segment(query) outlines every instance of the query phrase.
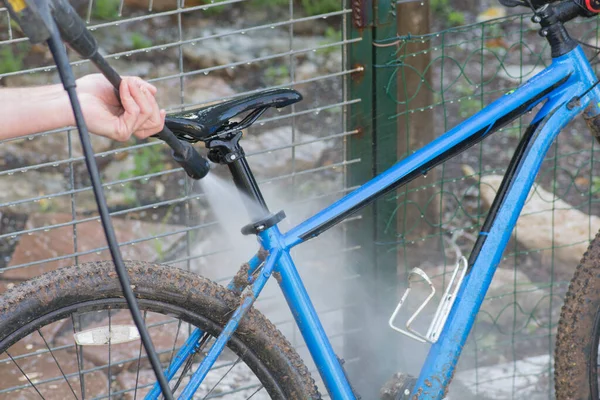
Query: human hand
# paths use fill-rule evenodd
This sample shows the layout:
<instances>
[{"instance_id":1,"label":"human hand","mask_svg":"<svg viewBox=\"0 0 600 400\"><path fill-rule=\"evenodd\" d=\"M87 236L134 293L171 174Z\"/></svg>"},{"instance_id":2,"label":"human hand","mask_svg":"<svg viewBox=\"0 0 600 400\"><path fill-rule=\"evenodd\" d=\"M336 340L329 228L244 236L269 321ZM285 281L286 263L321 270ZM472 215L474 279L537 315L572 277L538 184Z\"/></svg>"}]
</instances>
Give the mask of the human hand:
<instances>
[{"instance_id":1,"label":"human hand","mask_svg":"<svg viewBox=\"0 0 600 400\"><path fill-rule=\"evenodd\" d=\"M120 102L113 87L105 77L100 74L93 74L82 77L76 81L78 94L86 123L90 132L119 141L127 141L132 134L137 137L142 139L159 132L163 128L166 111L160 110L155 98L157 88L137 77L123 77L119 90L121 100Z\"/></svg>"}]
</instances>

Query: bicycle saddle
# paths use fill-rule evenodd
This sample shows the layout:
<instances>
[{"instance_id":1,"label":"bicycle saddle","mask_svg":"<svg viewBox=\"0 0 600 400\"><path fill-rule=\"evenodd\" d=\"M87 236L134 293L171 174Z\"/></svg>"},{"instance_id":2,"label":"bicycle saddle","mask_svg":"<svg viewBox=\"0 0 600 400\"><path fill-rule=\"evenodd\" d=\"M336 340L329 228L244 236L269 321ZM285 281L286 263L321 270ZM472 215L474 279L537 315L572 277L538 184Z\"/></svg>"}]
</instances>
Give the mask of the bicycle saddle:
<instances>
[{"instance_id":1,"label":"bicycle saddle","mask_svg":"<svg viewBox=\"0 0 600 400\"><path fill-rule=\"evenodd\" d=\"M165 124L180 139L191 142L204 141L208 140L221 131L233 129L243 129L249 126L270 107L281 108L302 100L302 95L293 89L274 89L264 91L242 98L226 101L219 104L168 116L165 120ZM230 119L247 112L251 112L240 122L230 122Z\"/></svg>"}]
</instances>

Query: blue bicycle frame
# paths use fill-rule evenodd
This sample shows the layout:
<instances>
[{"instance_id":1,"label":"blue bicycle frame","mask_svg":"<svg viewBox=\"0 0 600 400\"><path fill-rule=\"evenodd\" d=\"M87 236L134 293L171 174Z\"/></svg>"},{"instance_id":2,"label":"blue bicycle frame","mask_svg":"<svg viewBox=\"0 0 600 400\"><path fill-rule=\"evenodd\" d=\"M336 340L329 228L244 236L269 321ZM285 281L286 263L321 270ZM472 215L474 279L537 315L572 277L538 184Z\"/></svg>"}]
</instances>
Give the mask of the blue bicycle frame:
<instances>
[{"instance_id":1,"label":"blue bicycle frame","mask_svg":"<svg viewBox=\"0 0 600 400\"><path fill-rule=\"evenodd\" d=\"M240 293L241 304L213 345L179 398L190 400L225 345L273 272L280 274L279 284L330 396L335 400L356 398L326 335L290 255L290 249L323 232L383 194L395 189L478 142L524 113L543 103L517 149L469 259L466 275L438 341L432 345L410 398L441 399L452 379L458 359L520 213L547 151L562 128L583 110L591 117L600 115L600 89L594 85L598 79L581 49L579 45L567 53L554 59L550 66L517 89L504 95L475 115L327 208L285 233L281 233L277 225L258 233L259 244L269 253L264 260L258 254L249 262L248 285L244 288L230 284L229 288ZM186 359L194 350L202 333L197 330L188 339L166 371L167 378L172 379ZM156 384L146 398L155 400L161 392Z\"/></svg>"}]
</instances>

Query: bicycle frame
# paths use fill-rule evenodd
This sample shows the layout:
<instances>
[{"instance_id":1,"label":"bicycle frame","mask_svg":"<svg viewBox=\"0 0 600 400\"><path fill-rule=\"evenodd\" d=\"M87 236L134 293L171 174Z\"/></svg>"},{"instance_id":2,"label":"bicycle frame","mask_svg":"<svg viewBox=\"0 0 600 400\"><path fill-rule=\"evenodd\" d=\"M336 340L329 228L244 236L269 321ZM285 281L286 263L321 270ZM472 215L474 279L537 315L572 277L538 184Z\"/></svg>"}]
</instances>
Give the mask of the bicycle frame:
<instances>
[{"instance_id":1,"label":"bicycle frame","mask_svg":"<svg viewBox=\"0 0 600 400\"><path fill-rule=\"evenodd\" d=\"M420 399L440 399L445 395L459 357L510 236L544 158L553 141L564 126L590 104L586 111L592 116L600 115L600 88L593 86L597 79L581 48L578 46L564 55L553 59L552 64L517 89L506 94L476 114L413 154L400 161L386 171L286 233L281 233L277 224L258 234L259 243L269 253L264 262L258 254L249 262L248 285L245 289L231 282L229 288L241 293L241 304L192 377L179 399L190 399L239 323L258 295L273 272L278 272L278 282L330 396L335 400L356 398L326 335L290 255L290 249L320 234L370 202L425 173L430 169L477 143L518 117L544 102L518 146L469 259L467 272L438 341L432 345L411 396ZM172 362L166 373L168 379L172 378L188 356L193 352L201 334L198 330L193 333ZM147 398L157 398L160 392L156 384Z\"/></svg>"}]
</instances>

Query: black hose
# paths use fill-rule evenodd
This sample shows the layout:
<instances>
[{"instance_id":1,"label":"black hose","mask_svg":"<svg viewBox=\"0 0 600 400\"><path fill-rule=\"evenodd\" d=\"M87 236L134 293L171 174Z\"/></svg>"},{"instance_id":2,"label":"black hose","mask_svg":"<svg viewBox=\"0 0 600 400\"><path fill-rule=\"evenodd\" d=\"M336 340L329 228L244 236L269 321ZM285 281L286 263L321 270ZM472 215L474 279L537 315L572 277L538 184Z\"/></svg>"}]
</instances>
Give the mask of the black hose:
<instances>
[{"instance_id":1,"label":"black hose","mask_svg":"<svg viewBox=\"0 0 600 400\"><path fill-rule=\"evenodd\" d=\"M123 292L131 313L140 335L143 344L165 399L172 400L173 396L148 332L141 314L126 271L107 207L96 162L79 101L77 96L75 80L68 59L66 51L55 25L47 42L53 55L64 87L70 99L86 162L98 208L108 245Z\"/></svg>"}]
</instances>

